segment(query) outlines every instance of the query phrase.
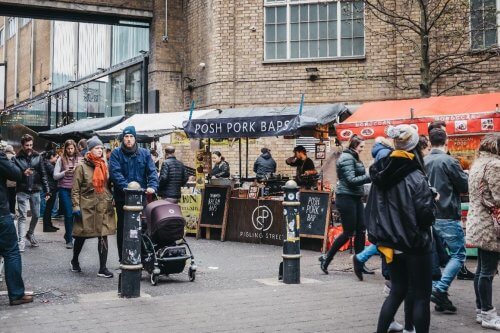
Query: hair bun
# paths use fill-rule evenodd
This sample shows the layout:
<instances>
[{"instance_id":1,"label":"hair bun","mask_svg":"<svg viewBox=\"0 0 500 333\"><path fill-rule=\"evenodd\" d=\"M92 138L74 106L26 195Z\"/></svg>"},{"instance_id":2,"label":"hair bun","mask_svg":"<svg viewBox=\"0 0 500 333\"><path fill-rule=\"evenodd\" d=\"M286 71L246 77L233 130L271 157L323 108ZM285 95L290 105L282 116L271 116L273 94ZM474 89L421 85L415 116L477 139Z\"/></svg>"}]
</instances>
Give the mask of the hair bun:
<instances>
[{"instance_id":1,"label":"hair bun","mask_svg":"<svg viewBox=\"0 0 500 333\"><path fill-rule=\"evenodd\" d=\"M395 126L389 125L386 129L385 131L388 137L394 139L398 138L401 134L401 130Z\"/></svg>"}]
</instances>

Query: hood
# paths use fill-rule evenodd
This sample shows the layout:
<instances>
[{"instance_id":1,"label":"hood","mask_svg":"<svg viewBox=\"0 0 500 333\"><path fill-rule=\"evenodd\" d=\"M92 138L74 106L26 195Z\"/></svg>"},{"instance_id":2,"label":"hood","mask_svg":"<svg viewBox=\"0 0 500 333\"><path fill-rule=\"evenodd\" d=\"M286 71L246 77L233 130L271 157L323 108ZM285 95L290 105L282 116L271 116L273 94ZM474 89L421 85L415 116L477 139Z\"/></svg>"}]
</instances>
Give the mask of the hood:
<instances>
[{"instance_id":1,"label":"hood","mask_svg":"<svg viewBox=\"0 0 500 333\"><path fill-rule=\"evenodd\" d=\"M373 164L370 168L370 177L375 185L383 189L390 189L401 181L408 175L414 171L419 170L419 165L414 155L403 151L397 150L390 154L390 158L382 159Z\"/></svg>"},{"instance_id":2,"label":"hood","mask_svg":"<svg viewBox=\"0 0 500 333\"><path fill-rule=\"evenodd\" d=\"M261 157L267 160L268 159L269 159L273 156L268 152L261 154Z\"/></svg>"},{"instance_id":3,"label":"hood","mask_svg":"<svg viewBox=\"0 0 500 333\"><path fill-rule=\"evenodd\" d=\"M26 157L28 156L23 149L21 149L16 156L19 157ZM39 156L39 153L34 150L33 149L31 156L33 158Z\"/></svg>"},{"instance_id":4,"label":"hood","mask_svg":"<svg viewBox=\"0 0 500 333\"><path fill-rule=\"evenodd\" d=\"M379 154L385 150L386 151L384 157L390 154L393 150L393 149L381 143L376 143L373 147L371 153L373 158L376 158Z\"/></svg>"}]
</instances>

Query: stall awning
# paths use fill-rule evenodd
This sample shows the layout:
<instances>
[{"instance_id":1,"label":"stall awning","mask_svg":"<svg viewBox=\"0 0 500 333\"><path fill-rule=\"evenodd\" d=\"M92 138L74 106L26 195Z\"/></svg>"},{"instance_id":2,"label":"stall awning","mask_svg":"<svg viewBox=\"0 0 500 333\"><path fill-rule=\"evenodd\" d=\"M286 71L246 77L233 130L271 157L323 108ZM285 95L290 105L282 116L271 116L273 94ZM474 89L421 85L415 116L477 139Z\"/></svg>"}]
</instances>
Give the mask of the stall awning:
<instances>
[{"instance_id":1,"label":"stall awning","mask_svg":"<svg viewBox=\"0 0 500 333\"><path fill-rule=\"evenodd\" d=\"M306 130L313 130L319 125L324 125L333 123L340 117L346 117L350 114L348 108L343 104L324 104L322 105L313 105L303 106L301 115L299 115L300 106L274 107L234 108L233 109L215 110L208 113L201 117L184 122L184 130L189 138L231 138L297 135Z\"/></svg>"},{"instance_id":2,"label":"stall awning","mask_svg":"<svg viewBox=\"0 0 500 333\"><path fill-rule=\"evenodd\" d=\"M340 139L349 139L352 135L356 134L368 139L384 135L385 128L389 125L408 124L415 124L418 128L420 134L427 134L427 127L430 122L440 120L447 122L447 132L452 135L469 134L484 134L489 132L500 131L500 113L498 109L500 102L500 92L493 93L458 96L443 96L420 99L386 101L365 103L351 116L344 122L336 125L337 133Z\"/></svg>"},{"instance_id":3,"label":"stall awning","mask_svg":"<svg viewBox=\"0 0 500 333\"><path fill-rule=\"evenodd\" d=\"M103 140L108 141L114 139L118 139L125 127L130 126L136 127L137 139L140 142L151 142L158 138L169 134L177 130L182 130L182 126L183 122L189 119L189 111L183 112L176 112L147 114L136 114L122 122L108 129L95 132ZM213 110L209 110L205 111L193 111L193 118L199 117Z\"/></svg>"},{"instance_id":4,"label":"stall awning","mask_svg":"<svg viewBox=\"0 0 500 333\"><path fill-rule=\"evenodd\" d=\"M109 128L121 122L126 117L122 116L113 116L115 117L99 118L94 118L82 119L67 125L47 131L41 132L38 135L43 138L56 142L63 142L69 139L73 139L78 140L82 138L90 138L96 130L101 130Z\"/></svg>"}]
</instances>

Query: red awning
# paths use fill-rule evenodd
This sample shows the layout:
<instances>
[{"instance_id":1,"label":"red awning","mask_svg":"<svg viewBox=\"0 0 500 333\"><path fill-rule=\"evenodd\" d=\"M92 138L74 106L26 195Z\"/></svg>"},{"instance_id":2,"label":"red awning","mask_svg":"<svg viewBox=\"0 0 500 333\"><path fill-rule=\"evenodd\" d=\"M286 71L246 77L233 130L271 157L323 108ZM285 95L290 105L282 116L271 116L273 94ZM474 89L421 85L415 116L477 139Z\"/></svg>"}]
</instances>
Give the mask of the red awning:
<instances>
[{"instance_id":1,"label":"red awning","mask_svg":"<svg viewBox=\"0 0 500 333\"><path fill-rule=\"evenodd\" d=\"M441 120L447 122L447 132L452 135L467 134L484 134L490 132L500 131L500 112L498 108L500 101L500 92L493 93L459 96L444 96L421 99L401 100L374 102L365 103L350 117L342 123L336 126L338 137L342 140L348 140L354 133L367 139L385 135L385 129L388 125L413 124L418 127L420 134L427 134L427 125L434 120Z\"/></svg>"}]
</instances>

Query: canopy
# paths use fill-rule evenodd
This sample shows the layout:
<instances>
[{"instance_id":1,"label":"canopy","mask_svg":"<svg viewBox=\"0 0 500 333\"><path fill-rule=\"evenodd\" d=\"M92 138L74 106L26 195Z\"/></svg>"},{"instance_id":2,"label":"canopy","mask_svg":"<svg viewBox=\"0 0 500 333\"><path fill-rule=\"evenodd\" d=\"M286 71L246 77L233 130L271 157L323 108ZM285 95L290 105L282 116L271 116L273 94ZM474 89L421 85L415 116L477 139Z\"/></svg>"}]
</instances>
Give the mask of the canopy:
<instances>
[{"instance_id":1,"label":"canopy","mask_svg":"<svg viewBox=\"0 0 500 333\"><path fill-rule=\"evenodd\" d=\"M313 130L319 125L325 125L333 123L340 117L347 117L350 113L345 104L325 104L321 105L315 105L303 106L301 115L300 113L300 106L237 108L211 111L200 117L184 122L184 130L189 138L230 138L253 137L279 136L288 135L299 135L302 131L309 130Z\"/></svg>"},{"instance_id":2,"label":"canopy","mask_svg":"<svg viewBox=\"0 0 500 333\"><path fill-rule=\"evenodd\" d=\"M335 126L340 139L348 140L354 133L367 139L385 135L385 129L388 125L411 124L417 126L420 134L427 134L427 128L429 123L436 120L446 121L448 134L484 134L491 132L500 131L500 114L498 107L500 100L500 92L493 93L458 96L443 96L418 99L371 102L363 104L355 113L342 123Z\"/></svg>"},{"instance_id":3,"label":"canopy","mask_svg":"<svg viewBox=\"0 0 500 333\"><path fill-rule=\"evenodd\" d=\"M185 111L183 112L173 112L149 114L136 114L122 122L108 129L96 131L96 134L102 139L108 141L114 139L118 139L125 127L130 126L134 126L137 134L137 140L140 142L151 142L158 138L169 134L177 130L182 130L183 121L189 120L189 111ZM212 110L205 111L197 111L193 112L193 118L200 116Z\"/></svg>"},{"instance_id":4,"label":"canopy","mask_svg":"<svg viewBox=\"0 0 500 333\"><path fill-rule=\"evenodd\" d=\"M122 121L126 117L122 116L113 116L115 117L99 118L94 118L82 119L64 126L47 131L38 133L40 137L48 139L55 142L63 142L69 139L74 139L78 140L82 138L89 138L94 135L94 131L108 128L113 126Z\"/></svg>"}]
</instances>

